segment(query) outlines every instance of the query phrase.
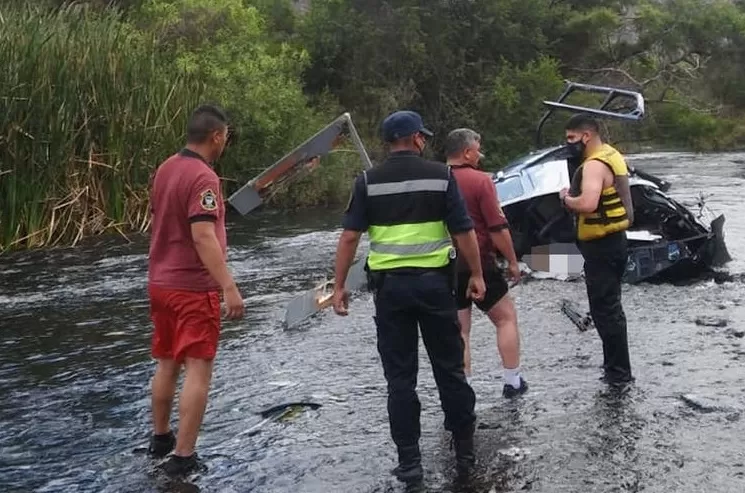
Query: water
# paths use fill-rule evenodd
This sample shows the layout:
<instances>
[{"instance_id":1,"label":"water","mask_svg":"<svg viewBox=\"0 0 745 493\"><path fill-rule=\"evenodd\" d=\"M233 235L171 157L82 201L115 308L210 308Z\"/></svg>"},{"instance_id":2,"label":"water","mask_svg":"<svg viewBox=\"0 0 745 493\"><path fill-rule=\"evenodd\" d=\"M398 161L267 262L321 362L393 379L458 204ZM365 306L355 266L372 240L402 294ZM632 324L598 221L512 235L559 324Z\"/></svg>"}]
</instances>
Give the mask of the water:
<instances>
[{"instance_id":1,"label":"water","mask_svg":"<svg viewBox=\"0 0 745 493\"><path fill-rule=\"evenodd\" d=\"M729 492L745 490L745 453L741 445L745 350L739 330L745 330L745 310L741 305L743 288L736 275L733 282L704 281L683 287L639 285L623 288L637 385L625 398L606 395L599 380L602 350L595 332L579 333L559 311L559 298L568 297L586 307L583 283L531 281L515 289L522 338L524 371L532 390L517 404L501 399L501 368L496 353L494 330L482 314L475 315L472 339L474 379L480 425L477 433L478 477L468 486L453 484L453 462L428 359L420 352L419 396L422 402L422 444L427 483L434 492ZM170 491L234 492L403 492L389 472L396 462L388 432L385 385L376 349L370 296L354 299L349 317L337 318L330 310L293 331L282 329L283 306L291 297L331 274L339 213L308 211L296 214L262 214L230 224L230 260L247 304L246 320L225 324L210 400L198 449L210 469L191 488ZM0 490L12 492L132 492L169 491L148 475L150 460L132 450L145 446L149 428L149 382L155 367L149 356L150 326L147 313L145 238L133 238L133 244L97 239L78 249L17 254L0 260ZM725 234L733 261L727 268L733 274L745 274L745 207L741 202L745 177L745 155L648 154L632 158L634 165L673 181L672 195L693 205L699 190L709 194L708 206L726 214ZM324 405L318 410L306 410L283 422L268 423L257 436L240 435L262 419L254 412L282 401L307 399ZM698 315L727 319L726 328L695 325ZM700 409L681 400L681 394L718 405Z\"/></svg>"}]
</instances>

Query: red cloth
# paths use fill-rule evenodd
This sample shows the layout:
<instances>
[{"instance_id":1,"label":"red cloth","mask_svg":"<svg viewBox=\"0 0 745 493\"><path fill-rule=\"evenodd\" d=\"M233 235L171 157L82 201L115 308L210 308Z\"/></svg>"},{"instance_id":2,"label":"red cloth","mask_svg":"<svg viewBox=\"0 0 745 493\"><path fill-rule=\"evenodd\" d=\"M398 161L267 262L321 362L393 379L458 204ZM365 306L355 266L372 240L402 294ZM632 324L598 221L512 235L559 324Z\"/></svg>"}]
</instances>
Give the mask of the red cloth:
<instances>
[{"instance_id":1,"label":"red cloth","mask_svg":"<svg viewBox=\"0 0 745 493\"><path fill-rule=\"evenodd\" d=\"M180 290L172 290L149 286L150 306L150 315L154 325L151 344L151 355L157 359L171 359L181 362L185 357L210 360L215 358L218 345L221 321L219 291L200 292Z\"/></svg>"},{"instance_id":2,"label":"red cloth","mask_svg":"<svg viewBox=\"0 0 745 493\"><path fill-rule=\"evenodd\" d=\"M225 223L225 207L221 196L219 178L212 168L195 153L186 149L170 157L159 166L153 179L150 198L152 219L149 259L148 284L162 288L195 291L208 291L219 290L220 286L212 277L202 263L193 242L190 225L196 221L206 220L215 222L216 234L224 255L227 251Z\"/></svg>"},{"instance_id":3,"label":"red cloth","mask_svg":"<svg viewBox=\"0 0 745 493\"><path fill-rule=\"evenodd\" d=\"M469 214L474 223L474 228L478 241L482 262L486 265L493 265L495 260L496 247L492 244L490 232L495 232L508 227L508 222L501 208L496 192L496 188L489 174L467 165L450 166L464 200ZM459 256L459 265L461 269L465 266L465 261Z\"/></svg>"}]
</instances>

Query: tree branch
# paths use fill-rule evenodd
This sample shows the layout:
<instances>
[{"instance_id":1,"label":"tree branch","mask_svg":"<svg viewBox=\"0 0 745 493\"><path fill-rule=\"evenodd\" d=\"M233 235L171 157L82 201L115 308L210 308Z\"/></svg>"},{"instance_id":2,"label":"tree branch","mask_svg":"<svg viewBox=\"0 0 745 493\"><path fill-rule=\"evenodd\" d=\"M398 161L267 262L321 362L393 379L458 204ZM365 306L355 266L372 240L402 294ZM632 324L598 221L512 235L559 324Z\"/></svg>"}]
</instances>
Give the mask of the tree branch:
<instances>
[{"instance_id":1,"label":"tree branch","mask_svg":"<svg viewBox=\"0 0 745 493\"><path fill-rule=\"evenodd\" d=\"M588 69L577 67L572 67L571 70L587 73L614 73L622 75L634 84L639 89L643 88L642 84L640 83L626 71L622 69L618 68L611 67L596 69Z\"/></svg>"}]
</instances>

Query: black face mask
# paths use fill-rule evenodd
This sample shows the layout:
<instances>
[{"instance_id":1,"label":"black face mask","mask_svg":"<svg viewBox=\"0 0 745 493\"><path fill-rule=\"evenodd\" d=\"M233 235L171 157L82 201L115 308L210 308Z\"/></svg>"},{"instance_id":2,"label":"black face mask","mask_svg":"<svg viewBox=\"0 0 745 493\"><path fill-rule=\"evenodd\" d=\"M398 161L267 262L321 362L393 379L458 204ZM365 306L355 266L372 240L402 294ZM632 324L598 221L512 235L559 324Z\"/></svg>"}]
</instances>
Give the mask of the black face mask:
<instances>
[{"instance_id":1,"label":"black face mask","mask_svg":"<svg viewBox=\"0 0 745 493\"><path fill-rule=\"evenodd\" d=\"M581 140L571 143L567 142L567 148L572 158L579 158L583 157L586 148L586 144Z\"/></svg>"}]
</instances>

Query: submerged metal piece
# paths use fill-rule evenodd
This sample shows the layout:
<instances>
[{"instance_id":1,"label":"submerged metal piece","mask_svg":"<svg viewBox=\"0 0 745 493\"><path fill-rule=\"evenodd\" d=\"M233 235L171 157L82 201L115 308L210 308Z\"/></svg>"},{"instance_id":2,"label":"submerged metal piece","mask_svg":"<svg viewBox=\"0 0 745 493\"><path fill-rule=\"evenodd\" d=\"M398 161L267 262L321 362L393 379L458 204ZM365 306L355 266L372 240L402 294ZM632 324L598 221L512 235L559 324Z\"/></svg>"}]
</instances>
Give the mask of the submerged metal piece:
<instances>
[{"instance_id":1,"label":"submerged metal piece","mask_svg":"<svg viewBox=\"0 0 745 493\"><path fill-rule=\"evenodd\" d=\"M266 408L258 413L263 419L261 421L240 433L235 437L245 435L252 436L258 433L264 425L272 421L277 421L291 414L300 408L307 407L315 410L323 406L315 402L297 401L288 402Z\"/></svg>"},{"instance_id":2,"label":"submerged metal piece","mask_svg":"<svg viewBox=\"0 0 745 493\"><path fill-rule=\"evenodd\" d=\"M275 412L289 408L304 407L308 407L315 410L323 406L318 403L306 401L291 401L272 406L268 408L261 410L258 414L263 417L273 416Z\"/></svg>"},{"instance_id":3,"label":"submerged metal piece","mask_svg":"<svg viewBox=\"0 0 745 493\"><path fill-rule=\"evenodd\" d=\"M285 324L287 328L295 327L315 314L332 305L333 299L333 290L334 280L328 280L320 283L313 288L294 298L288 304L285 313ZM351 293L361 291L367 287L367 274L365 269L367 258L366 256L361 258L351 266L345 284L345 289Z\"/></svg>"},{"instance_id":4,"label":"submerged metal piece","mask_svg":"<svg viewBox=\"0 0 745 493\"><path fill-rule=\"evenodd\" d=\"M573 302L564 298L561 302L561 312L566 315L578 329L580 332L584 332L595 326L592 320L591 316L588 312L583 316L579 311L578 306Z\"/></svg>"}]
</instances>

